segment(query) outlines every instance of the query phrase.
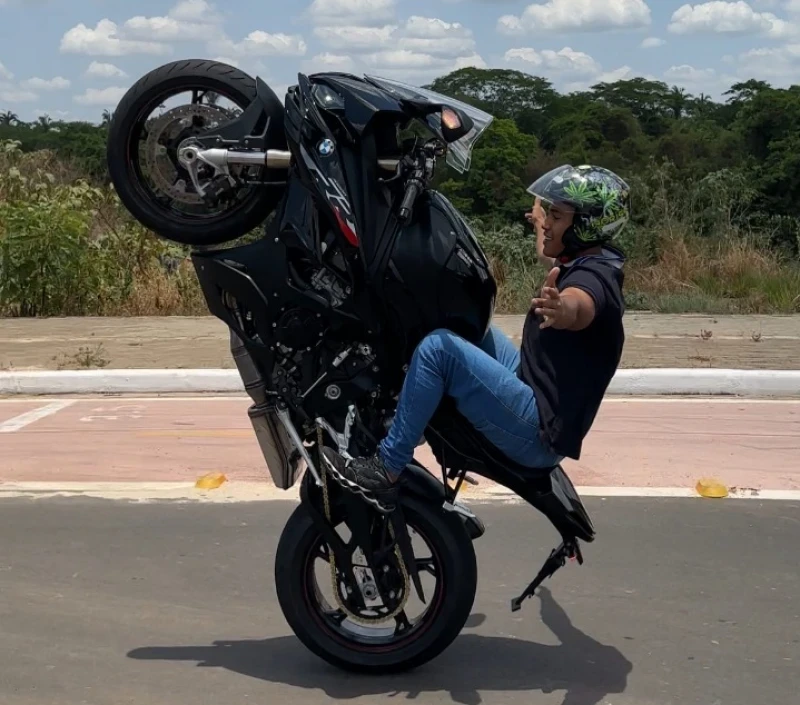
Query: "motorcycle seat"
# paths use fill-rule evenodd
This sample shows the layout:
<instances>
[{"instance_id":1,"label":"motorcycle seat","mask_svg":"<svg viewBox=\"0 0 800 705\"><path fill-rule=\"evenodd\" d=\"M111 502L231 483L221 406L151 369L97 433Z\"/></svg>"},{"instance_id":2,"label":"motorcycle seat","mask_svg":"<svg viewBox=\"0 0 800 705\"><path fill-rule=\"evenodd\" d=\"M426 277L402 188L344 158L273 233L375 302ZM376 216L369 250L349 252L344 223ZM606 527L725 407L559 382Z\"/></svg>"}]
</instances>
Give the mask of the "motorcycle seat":
<instances>
[{"instance_id":1,"label":"motorcycle seat","mask_svg":"<svg viewBox=\"0 0 800 705\"><path fill-rule=\"evenodd\" d=\"M426 438L439 462L445 461L444 465L449 470L464 470L480 475L492 477L492 468L498 468L528 483L541 479L544 486L549 486L548 476L559 466L531 467L520 464L511 459L484 436L458 411L452 398L445 396L429 424L430 431L426 433Z\"/></svg>"}]
</instances>

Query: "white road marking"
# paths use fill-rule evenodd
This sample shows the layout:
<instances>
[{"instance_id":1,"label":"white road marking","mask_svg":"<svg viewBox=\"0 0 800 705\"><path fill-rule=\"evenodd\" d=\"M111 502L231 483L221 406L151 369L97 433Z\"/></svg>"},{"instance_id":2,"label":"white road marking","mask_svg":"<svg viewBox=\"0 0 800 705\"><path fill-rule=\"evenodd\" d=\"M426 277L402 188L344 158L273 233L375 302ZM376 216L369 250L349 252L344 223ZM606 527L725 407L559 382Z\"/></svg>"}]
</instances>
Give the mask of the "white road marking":
<instances>
[{"instance_id":1,"label":"white road marking","mask_svg":"<svg viewBox=\"0 0 800 705\"><path fill-rule=\"evenodd\" d=\"M0 423L0 433L8 433L15 432L39 420L56 413L61 410L73 404L74 400L59 400L36 409L19 415L8 420Z\"/></svg>"},{"instance_id":2,"label":"white road marking","mask_svg":"<svg viewBox=\"0 0 800 705\"><path fill-rule=\"evenodd\" d=\"M192 482L10 482L0 484L0 499L22 498L83 497L140 502L151 502L168 500L184 502L219 503L251 502L279 500L298 502L299 498L299 484L285 492L266 482L229 482L214 490L197 490ZM708 502L734 499L800 501L800 490L764 490L731 488L729 498L722 500L703 499L692 488L678 487L578 487L577 491L582 497L673 498L689 498ZM459 500L467 505L496 502L520 504L524 501L505 487L488 486L483 489L479 486L459 495Z\"/></svg>"}]
</instances>

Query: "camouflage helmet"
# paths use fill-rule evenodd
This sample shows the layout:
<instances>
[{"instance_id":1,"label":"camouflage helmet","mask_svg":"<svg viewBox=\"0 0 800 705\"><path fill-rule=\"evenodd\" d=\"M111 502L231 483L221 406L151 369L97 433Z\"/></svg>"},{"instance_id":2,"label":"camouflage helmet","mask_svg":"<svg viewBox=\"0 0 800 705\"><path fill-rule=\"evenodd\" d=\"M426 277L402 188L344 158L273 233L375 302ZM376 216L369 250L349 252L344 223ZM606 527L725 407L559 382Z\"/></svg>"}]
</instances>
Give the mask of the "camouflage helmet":
<instances>
[{"instance_id":1,"label":"camouflage helmet","mask_svg":"<svg viewBox=\"0 0 800 705\"><path fill-rule=\"evenodd\" d=\"M608 243L620 234L630 219L630 188L624 180L614 173L602 167L587 165L575 167L568 164L553 169L535 181L526 191L541 199L543 206L564 205L574 210L573 224L563 236L564 255L573 255L582 250Z\"/></svg>"}]
</instances>

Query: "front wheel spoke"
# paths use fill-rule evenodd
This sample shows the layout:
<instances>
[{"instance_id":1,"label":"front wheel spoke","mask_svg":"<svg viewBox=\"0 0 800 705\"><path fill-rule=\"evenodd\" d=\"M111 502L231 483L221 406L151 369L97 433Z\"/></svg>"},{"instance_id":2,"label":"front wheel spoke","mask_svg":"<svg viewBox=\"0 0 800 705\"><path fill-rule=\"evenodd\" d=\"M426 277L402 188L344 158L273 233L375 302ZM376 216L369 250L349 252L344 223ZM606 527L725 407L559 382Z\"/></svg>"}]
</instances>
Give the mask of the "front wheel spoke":
<instances>
[{"instance_id":1,"label":"front wheel spoke","mask_svg":"<svg viewBox=\"0 0 800 705\"><path fill-rule=\"evenodd\" d=\"M396 628L394 634L396 636L403 634L411 628L411 626L404 609L394 617L396 624Z\"/></svg>"},{"instance_id":2,"label":"front wheel spoke","mask_svg":"<svg viewBox=\"0 0 800 705\"><path fill-rule=\"evenodd\" d=\"M428 558L416 559L417 572L426 571L434 577L438 577L436 566L432 557Z\"/></svg>"}]
</instances>

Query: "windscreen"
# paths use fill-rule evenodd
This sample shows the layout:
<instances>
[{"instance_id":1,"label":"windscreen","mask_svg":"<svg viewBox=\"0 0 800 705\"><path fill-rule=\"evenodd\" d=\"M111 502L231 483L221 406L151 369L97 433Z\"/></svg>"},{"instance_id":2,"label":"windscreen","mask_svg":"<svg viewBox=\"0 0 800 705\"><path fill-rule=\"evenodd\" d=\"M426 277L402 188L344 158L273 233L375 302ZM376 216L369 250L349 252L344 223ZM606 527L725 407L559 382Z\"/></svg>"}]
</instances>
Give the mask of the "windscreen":
<instances>
[{"instance_id":1,"label":"windscreen","mask_svg":"<svg viewBox=\"0 0 800 705\"><path fill-rule=\"evenodd\" d=\"M432 103L448 105L460 109L473 120L474 126L468 134L456 141L448 144L446 161L454 169L463 174L470 169L472 152L474 145L485 130L493 122L493 116L470 105L436 92L389 79L366 76L368 80L399 98L420 101L426 100ZM428 125L436 134L441 136L441 113L435 113L427 116L426 121Z\"/></svg>"}]
</instances>

